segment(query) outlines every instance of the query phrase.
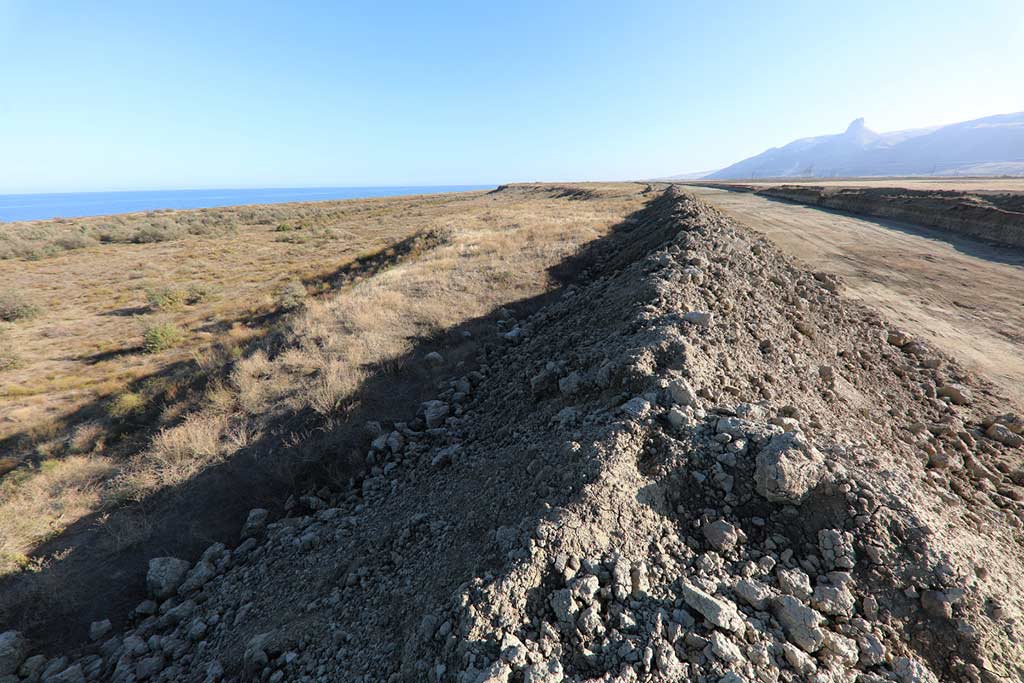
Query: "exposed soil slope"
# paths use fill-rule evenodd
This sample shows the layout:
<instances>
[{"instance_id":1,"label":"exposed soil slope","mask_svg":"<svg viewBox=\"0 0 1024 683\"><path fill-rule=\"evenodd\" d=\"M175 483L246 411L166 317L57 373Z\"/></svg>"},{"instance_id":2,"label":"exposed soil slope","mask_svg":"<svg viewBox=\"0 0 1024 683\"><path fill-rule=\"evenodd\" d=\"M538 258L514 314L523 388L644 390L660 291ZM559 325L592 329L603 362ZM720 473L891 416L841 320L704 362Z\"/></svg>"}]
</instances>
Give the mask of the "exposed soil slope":
<instances>
[{"instance_id":1,"label":"exposed soil slope","mask_svg":"<svg viewBox=\"0 0 1024 683\"><path fill-rule=\"evenodd\" d=\"M149 581L156 603L141 604L131 630L101 638L94 654L50 666L64 680L259 681L427 681L554 683L564 681L1019 681L1024 660L1022 517L1021 423L1008 417L986 427L1005 408L986 383L966 377L957 364L884 324L869 309L841 298L835 279L802 271L769 243L699 201L669 191L613 238L594 244L586 258L598 260L585 281L524 321L501 316L500 334L480 348L480 370L453 378L403 423L385 424L367 457L374 469L349 492L311 494L292 502L290 516L265 527L256 512L235 550L213 545L196 565L165 560L151 564ZM28 680L45 659L20 667Z\"/></svg>"}]
</instances>

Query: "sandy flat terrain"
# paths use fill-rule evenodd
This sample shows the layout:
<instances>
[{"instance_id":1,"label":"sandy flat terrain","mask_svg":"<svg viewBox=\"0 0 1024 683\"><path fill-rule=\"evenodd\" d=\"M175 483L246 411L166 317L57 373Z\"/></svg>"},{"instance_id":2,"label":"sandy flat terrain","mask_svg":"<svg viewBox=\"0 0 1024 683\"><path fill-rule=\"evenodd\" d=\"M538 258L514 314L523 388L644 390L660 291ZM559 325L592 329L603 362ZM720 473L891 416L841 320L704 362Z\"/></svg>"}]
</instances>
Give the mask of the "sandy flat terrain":
<instances>
[{"instance_id":1,"label":"sandy flat terrain","mask_svg":"<svg viewBox=\"0 0 1024 683\"><path fill-rule=\"evenodd\" d=\"M862 299L904 329L922 337L996 383L1020 407L1024 406L1024 251L990 245L943 232L879 220L849 216L795 204L767 199L753 194L694 187L688 189L746 225L764 234L788 253L816 268L837 273L846 279L848 295ZM996 189L994 180L984 189Z\"/></svg>"}]
</instances>

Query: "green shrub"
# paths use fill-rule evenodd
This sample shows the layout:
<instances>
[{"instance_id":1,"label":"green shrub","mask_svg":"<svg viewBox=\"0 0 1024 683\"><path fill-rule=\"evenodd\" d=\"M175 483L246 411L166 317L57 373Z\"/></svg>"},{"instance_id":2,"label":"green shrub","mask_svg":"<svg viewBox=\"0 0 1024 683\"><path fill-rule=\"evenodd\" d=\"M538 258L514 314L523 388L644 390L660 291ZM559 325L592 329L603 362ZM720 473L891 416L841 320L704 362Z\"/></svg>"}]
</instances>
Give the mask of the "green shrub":
<instances>
[{"instance_id":1,"label":"green shrub","mask_svg":"<svg viewBox=\"0 0 1024 683\"><path fill-rule=\"evenodd\" d=\"M279 307L288 310L294 309L301 306L307 296L307 291L304 285L298 280L291 280L283 285L277 292L277 302Z\"/></svg>"},{"instance_id":2,"label":"green shrub","mask_svg":"<svg viewBox=\"0 0 1024 683\"><path fill-rule=\"evenodd\" d=\"M187 288L185 302L189 305L194 305L210 299L214 297L216 290L213 286L201 283L193 283Z\"/></svg>"},{"instance_id":3,"label":"green shrub","mask_svg":"<svg viewBox=\"0 0 1024 683\"><path fill-rule=\"evenodd\" d=\"M96 244L96 240L88 235L80 232L80 233L66 236L58 238L55 242L56 247L65 251L85 248Z\"/></svg>"},{"instance_id":4,"label":"green shrub","mask_svg":"<svg viewBox=\"0 0 1024 683\"><path fill-rule=\"evenodd\" d=\"M144 408L146 402L143 396L138 393L132 392L124 392L117 395L107 406L107 412L111 417L118 418L124 418L140 411Z\"/></svg>"},{"instance_id":5,"label":"green shrub","mask_svg":"<svg viewBox=\"0 0 1024 683\"><path fill-rule=\"evenodd\" d=\"M30 318L40 313L40 307L26 299L21 293L15 290L0 291L0 320L9 322L13 322Z\"/></svg>"},{"instance_id":6,"label":"green shrub","mask_svg":"<svg viewBox=\"0 0 1024 683\"><path fill-rule=\"evenodd\" d=\"M168 322L152 324L144 330L143 337L144 342L143 344L144 350L148 353L156 353L178 345L184 340L185 334L183 330L175 324Z\"/></svg>"},{"instance_id":7,"label":"green shrub","mask_svg":"<svg viewBox=\"0 0 1024 683\"><path fill-rule=\"evenodd\" d=\"M163 285L146 287L145 291L149 308L153 310L173 310L186 305L194 305L202 302L212 297L214 293L214 287L200 283L192 283L187 288Z\"/></svg>"},{"instance_id":8,"label":"green shrub","mask_svg":"<svg viewBox=\"0 0 1024 683\"><path fill-rule=\"evenodd\" d=\"M154 243L180 239L186 232L169 218L159 218L152 222L137 229L132 238L133 242L142 244L147 243Z\"/></svg>"},{"instance_id":9,"label":"green shrub","mask_svg":"<svg viewBox=\"0 0 1024 683\"><path fill-rule=\"evenodd\" d=\"M145 289L146 296L149 308L153 310L172 310L180 307L186 303L189 294L183 289L177 287L167 286L152 286Z\"/></svg>"}]
</instances>

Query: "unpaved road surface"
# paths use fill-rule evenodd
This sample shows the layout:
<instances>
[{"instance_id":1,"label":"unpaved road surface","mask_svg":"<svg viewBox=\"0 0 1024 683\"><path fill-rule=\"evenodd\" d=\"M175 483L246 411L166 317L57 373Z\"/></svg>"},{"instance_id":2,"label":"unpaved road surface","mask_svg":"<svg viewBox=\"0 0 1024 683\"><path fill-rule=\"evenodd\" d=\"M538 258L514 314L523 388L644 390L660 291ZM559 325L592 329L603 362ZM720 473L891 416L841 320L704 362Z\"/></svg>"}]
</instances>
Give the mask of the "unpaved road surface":
<instances>
[{"instance_id":1,"label":"unpaved road surface","mask_svg":"<svg viewBox=\"0 0 1024 683\"><path fill-rule=\"evenodd\" d=\"M914 190L934 190L976 192L1024 192L1024 178L958 177L944 178L926 177L928 178L908 177L906 178L861 178L796 180L788 179L740 181L733 181L739 184L764 187L784 185L805 186L883 188L899 187Z\"/></svg>"},{"instance_id":2,"label":"unpaved road surface","mask_svg":"<svg viewBox=\"0 0 1024 683\"><path fill-rule=\"evenodd\" d=\"M744 193L697 187L685 188L747 226L766 235L782 249L814 268L839 274L846 280L847 294L863 300L905 330L922 337L996 383L1019 407L1024 406L1024 251L959 237L946 232L876 219L856 217Z\"/></svg>"}]
</instances>

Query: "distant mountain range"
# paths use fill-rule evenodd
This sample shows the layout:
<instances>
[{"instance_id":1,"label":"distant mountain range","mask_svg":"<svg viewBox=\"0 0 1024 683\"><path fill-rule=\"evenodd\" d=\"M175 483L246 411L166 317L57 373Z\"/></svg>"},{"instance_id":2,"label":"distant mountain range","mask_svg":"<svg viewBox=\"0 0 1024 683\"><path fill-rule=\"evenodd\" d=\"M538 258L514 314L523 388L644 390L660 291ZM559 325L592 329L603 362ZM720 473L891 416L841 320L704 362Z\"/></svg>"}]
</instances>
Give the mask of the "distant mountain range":
<instances>
[{"instance_id":1,"label":"distant mountain range","mask_svg":"<svg viewBox=\"0 0 1024 683\"><path fill-rule=\"evenodd\" d=\"M761 178L937 175L1024 175L1024 111L1012 114L998 115L944 126L884 133L877 133L867 128L862 118L852 122L844 133L799 139L779 148L774 148L704 176L709 179L754 179Z\"/></svg>"}]
</instances>

